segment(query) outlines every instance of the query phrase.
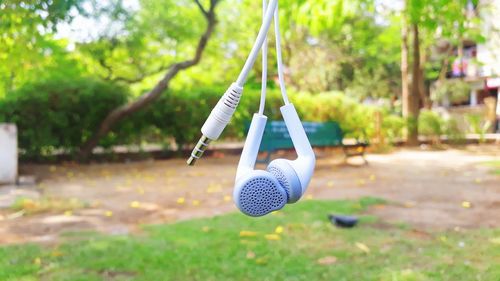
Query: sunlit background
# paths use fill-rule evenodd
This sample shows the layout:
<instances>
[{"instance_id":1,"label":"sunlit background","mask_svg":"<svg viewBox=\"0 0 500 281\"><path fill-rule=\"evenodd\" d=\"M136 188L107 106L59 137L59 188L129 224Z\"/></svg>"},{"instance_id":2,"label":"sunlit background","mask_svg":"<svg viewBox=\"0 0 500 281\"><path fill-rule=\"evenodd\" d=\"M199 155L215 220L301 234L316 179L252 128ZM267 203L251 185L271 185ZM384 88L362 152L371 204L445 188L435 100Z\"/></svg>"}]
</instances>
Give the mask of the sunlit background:
<instances>
[{"instance_id":1,"label":"sunlit background","mask_svg":"<svg viewBox=\"0 0 500 281\"><path fill-rule=\"evenodd\" d=\"M315 174L301 201L258 220L239 215L232 201L236 167L250 121L260 102L262 63L255 62L236 113L220 139L213 144L195 167L186 167L186 159L200 136L200 128L227 87L235 81L253 44L262 20L261 0L0 0L0 245L0 280L417 280L499 280L500 208L500 98L500 0L279 0L279 8L285 75L289 97L297 109L318 158ZM278 108L283 104L278 85L274 31L269 32L268 94L265 113L282 134L268 129L261 146L258 168L264 170L270 159L296 157ZM358 223L353 229L345 229L332 215L351 215Z\"/></svg>"}]
</instances>

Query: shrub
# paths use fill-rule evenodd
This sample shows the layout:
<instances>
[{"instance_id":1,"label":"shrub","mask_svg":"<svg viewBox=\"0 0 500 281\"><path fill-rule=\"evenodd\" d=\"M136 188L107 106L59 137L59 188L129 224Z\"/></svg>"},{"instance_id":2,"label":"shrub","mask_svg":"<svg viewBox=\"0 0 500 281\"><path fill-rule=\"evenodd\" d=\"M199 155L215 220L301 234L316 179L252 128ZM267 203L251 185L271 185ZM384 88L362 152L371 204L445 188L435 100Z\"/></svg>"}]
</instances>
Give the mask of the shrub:
<instances>
[{"instance_id":1,"label":"shrub","mask_svg":"<svg viewBox=\"0 0 500 281\"><path fill-rule=\"evenodd\" d=\"M292 97L292 101L297 105L299 113L304 121L314 121L318 122L335 121L339 124L346 136L358 139L367 140L373 136L374 130L374 123L373 118L375 110L374 108L362 105L354 99L348 97L340 92L327 92L329 93L311 94L297 94Z\"/></svg>"},{"instance_id":2,"label":"shrub","mask_svg":"<svg viewBox=\"0 0 500 281\"><path fill-rule=\"evenodd\" d=\"M440 137L445 131L445 123L444 119L440 117L438 113L428 110L422 110L420 113L418 122L419 132L422 135L426 136L431 137L434 143L440 143Z\"/></svg>"},{"instance_id":3,"label":"shrub","mask_svg":"<svg viewBox=\"0 0 500 281\"><path fill-rule=\"evenodd\" d=\"M465 135L460 129L457 120L452 118L448 119L441 117L438 113L428 110L424 110L420 112L419 121L419 133L426 136L431 137L434 143L439 144L440 142L440 138L442 135L446 135L451 143L459 144L463 143L465 139Z\"/></svg>"},{"instance_id":4,"label":"shrub","mask_svg":"<svg viewBox=\"0 0 500 281\"><path fill-rule=\"evenodd\" d=\"M391 143L395 142L398 139L402 139L403 135L403 132L406 126L406 122L405 119L400 116L386 113L383 119L382 129L385 136Z\"/></svg>"},{"instance_id":5,"label":"shrub","mask_svg":"<svg viewBox=\"0 0 500 281\"><path fill-rule=\"evenodd\" d=\"M17 123L19 134L19 145L27 156L50 155L57 149L61 149L65 152L72 153L83 141L87 139L110 110L126 102L128 92L126 88L91 78L78 78L69 80L53 79L25 85L17 90L12 92L4 99L0 100L0 122ZM102 140L101 145L111 145L117 140L116 134L111 134Z\"/></svg>"},{"instance_id":6,"label":"shrub","mask_svg":"<svg viewBox=\"0 0 500 281\"><path fill-rule=\"evenodd\" d=\"M442 81L438 87L432 92L431 97L433 101L443 102L447 97L451 103L455 104L459 104L468 100L470 95L471 87L468 83L460 79L455 79L451 80Z\"/></svg>"},{"instance_id":7,"label":"shrub","mask_svg":"<svg viewBox=\"0 0 500 281\"><path fill-rule=\"evenodd\" d=\"M88 139L108 113L115 108L126 103L131 96L126 87L90 78L54 79L25 85L21 88L9 94L7 98L0 101L0 121L16 123L19 128L19 144L26 156L32 157L52 155L56 151L67 153L74 153L84 141ZM169 90L150 106L130 116L116 125L110 133L100 141L99 145L106 148L115 145L140 144L144 142L167 143L173 138L180 148L187 144L191 145L200 136L200 129L210 112L226 89L223 85L177 90ZM363 105L339 92L312 94L291 92L290 99L295 104L303 121L313 121L320 122L337 121L347 137L368 140L374 135L374 108ZM222 137L226 139L243 139L246 125L258 109L260 98L260 88L250 86L245 88L239 107ZM280 107L284 104L279 89L268 89L265 114L272 120L281 120ZM401 118L384 112L384 131L392 138L399 135L402 129Z\"/></svg>"},{"instance_id":8,"label":"shrub","mask_svg":"<svg viewBox=\"0 0 500 281\"><path fill-rule=\"evenodd\" d=\"M480 115L476 114L467 114L466 116L466 120L469 128L468 129L470 133L477 134L479 135L479 142L482 143L485 141L485 136L491 126L492 125L490 121L486 120L485 119L485 118Z\"/></svg>"}]
</instances>

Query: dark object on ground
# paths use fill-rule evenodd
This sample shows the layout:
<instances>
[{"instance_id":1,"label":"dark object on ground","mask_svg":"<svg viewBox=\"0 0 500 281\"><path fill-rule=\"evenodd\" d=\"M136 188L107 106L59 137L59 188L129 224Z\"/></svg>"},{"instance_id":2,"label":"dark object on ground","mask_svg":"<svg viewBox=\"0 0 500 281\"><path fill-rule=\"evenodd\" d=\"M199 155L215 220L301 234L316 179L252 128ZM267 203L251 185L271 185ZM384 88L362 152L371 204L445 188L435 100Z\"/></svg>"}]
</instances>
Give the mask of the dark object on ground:
<instances>
[{"instance_id":1,"label":"dark object on ground","mask_svg":"<svg viewBox=\"0 0 500 281\"><path fill-rule=\"evenodd\" d=\"M346 160L351 157L361 156L365 164L369 164L364 157L366 148L369 146L369 143L360 141L359 140L345 141L344 136L345 132L342 131L339 124L335 122L302 122L306 133L310 142L313 147L342 147ZM257 160L258 163L269 163L271 160L271 154L276 151L282 149L293 149L294 147L289 135L286 125L283 121L273 121L267 123L261 143L259 152L267 152L266 158ZM250 123L248 123L246 130L248 131Z\"/></svg>"},{"instance_id":2,"label":"dark object on ground","mask_svg":"<svg viewBox=\"0 0 500 281\"><path fill-rule=\"evenodd\" d=\"M337 215L329 215L329 218L332 223L339 227L344 228L351 228L355 226L358 222L358 218L353 216Z\"/></svg>"}]
</instances>

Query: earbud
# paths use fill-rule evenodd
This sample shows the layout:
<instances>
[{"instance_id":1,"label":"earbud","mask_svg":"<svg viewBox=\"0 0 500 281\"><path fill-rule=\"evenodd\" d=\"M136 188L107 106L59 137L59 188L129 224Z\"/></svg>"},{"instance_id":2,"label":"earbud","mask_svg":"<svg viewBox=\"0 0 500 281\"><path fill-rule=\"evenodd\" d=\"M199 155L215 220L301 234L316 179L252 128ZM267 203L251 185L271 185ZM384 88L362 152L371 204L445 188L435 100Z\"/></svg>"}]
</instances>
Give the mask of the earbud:
<instances>
[{"instance_id":1,"label":"earbud","mask_svg":"<svg viewBox=\"0 0 500 281\"><path fill-rule=\"evenodd\" d=\"M263 47L263 78L261 98L261 103L258 114L254 114L238 166L233 196L235 204L244 214L255 217L262 216L274 211L281 209L288 203L296 203L306 191L314 171L315 161L315 156L294 106L289 102L286 91L281 49L279 25L278 0L270 0L266 8L266 0L263 0L264 13L263 22L252 49L238 78L226 92L209 116L201 130L203 135L193 150L187 163L192 166L201 157L211 141L218 139L224 129L228 124L238 105L243 91L243 86L256 59L259 50ZM271 162L265 170L255 170L255 164L267 120L264 112L266 92L267 66L267 34L273 17L275 29L278 72L280 87L285 105L280 109L287 128L298 156L296 160L278 159Z\"/></svg>"},{"instance_id":2,"label":"earbud","mask_svg":"<svg viewBox=\"0 0 500 281\"><path fill-rule=\"evenodd\" d=\"M281 209L288 203L294 203L298 201L307 189L314 170L315 162L315 156L293 104L288 104L280 108L298 156L297 160L278 159L274 160L270 163L265 171L254 169L260 145L267 120L266 116L258 114L254 114L238 167L235 187L233 192L233 196L235 204L244 214L255 217L265 215L273 211Z\"/></svg>"}]
</instances>

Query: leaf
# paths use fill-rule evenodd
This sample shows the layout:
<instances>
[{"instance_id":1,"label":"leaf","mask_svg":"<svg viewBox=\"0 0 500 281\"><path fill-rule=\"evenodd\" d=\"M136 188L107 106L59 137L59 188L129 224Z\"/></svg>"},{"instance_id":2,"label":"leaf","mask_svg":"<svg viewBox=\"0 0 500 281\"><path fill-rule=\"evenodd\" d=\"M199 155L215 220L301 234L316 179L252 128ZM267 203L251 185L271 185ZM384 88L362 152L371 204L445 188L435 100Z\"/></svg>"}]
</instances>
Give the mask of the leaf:
<instances>
[{"instance_id":1,"label":"leaf","mask_svg":"<svg viewBox=\"0 0 500 281\"><path fill-rule=\"evenodd\" d=\"M491 238L489 241L494 244L500 245L500 237L495 237L497 238Z\"/></svg>"},{"instance_id":2,"label":"leaf","mask_svg":"<svg viewBox=\"0 0 500 281\"><path fill-rule=\"evenodd\" d=\"M284 229L282 226L277 226L275 230L276 235L277 234L279 234L283 233Z\"/></svg>"},{"instance_id":3,"label":"leaf","mask_svg":"<svg viewBox=\"0 0 500 281\"><path fill-rule=\"evenodd\" d=\"M361 250L367 254L371 253L370 252L370 248L366 245L362 243L358 242L355 243L356 247L357 247Z\"/></svg>"},{"instance_id":4,"label":"leaf","mask_svg":"<svg viewBox=\"0 0 500 281\"><path fill-rule=\"evenodd\" d=\"M321 265L328 265L335 264L337 262L337 258L334 256L326 256L317 260L317 263Z\"/></svg>"},{"instance_id":5,"label":"leaf","mask_svg":"<svg viewBox=\"0 0 500 281\"><path fill-rule=\"evenodd\" d=\"M240 230L239 236L242 237L254 237L258 235L258 233L257 232L242 230L241 232Z\"/></svg>"},{"instance_id":6,"label":"leaf","mask_svg":"<svg viewBox=\"0 0 500 281\"><path fill-rule=\"evenodd\" d=\"M272 241L276 241L281 240L281 239L280 235L276 234L266 234L265 237L267 240Z\"/></svg>"},{"instance_id":7,"label":"leaf","mask_svg":"<svg viewBox=\"0 0 500 281\"><path fill-rule=\"evenodd\" d=\"M465 201L462 202L462 207L467 209L472 207L472 206L471 202Z\"/></svg>"}]
</instances>

